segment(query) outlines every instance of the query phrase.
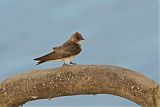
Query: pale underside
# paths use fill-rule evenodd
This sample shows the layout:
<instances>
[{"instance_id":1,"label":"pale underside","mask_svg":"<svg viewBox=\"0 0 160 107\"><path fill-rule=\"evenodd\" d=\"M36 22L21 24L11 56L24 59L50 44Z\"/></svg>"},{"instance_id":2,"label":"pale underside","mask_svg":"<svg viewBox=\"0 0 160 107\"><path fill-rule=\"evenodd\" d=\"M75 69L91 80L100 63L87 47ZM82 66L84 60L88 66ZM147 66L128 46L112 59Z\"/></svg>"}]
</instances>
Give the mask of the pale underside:
<instances>
[{"instance_id":1,"label":"pale underside","mask_svg":"<svg viewBox=\"0 0 160 107\"><path fill-rule=\"evenodd\" d=\"M55 62L53 61L60 62L64 62L66 64L70 64L70 62L74 60L75 56L69 56L71 57L61 58L63 59L50 60L48 61L52 61Z\"/></svg>"}]
</instances>

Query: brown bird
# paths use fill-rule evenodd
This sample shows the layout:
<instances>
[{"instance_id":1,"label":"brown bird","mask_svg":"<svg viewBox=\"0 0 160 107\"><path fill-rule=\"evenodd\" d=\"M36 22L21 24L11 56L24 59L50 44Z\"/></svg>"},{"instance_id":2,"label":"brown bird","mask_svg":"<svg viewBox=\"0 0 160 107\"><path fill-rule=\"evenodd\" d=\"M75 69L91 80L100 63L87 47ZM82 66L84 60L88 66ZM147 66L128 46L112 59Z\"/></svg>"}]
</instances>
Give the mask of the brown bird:
<instances>
[{"instance_id":1,"label":"brown bird","mask_svg":"<svg viewBox=\"0 0 160 107\"><path fill-rule=\"evenodd\" d=\"M70 39L65 42L65 43L60 46L56 47L53 48L53 52L50 53L45 55L38 58L33 59L38 61L37 65L38 65L45 62L52 61L60 61L64 62L63 66L64 65L76 64L71 61L75 58L76 54L77 55L81 52L82 48L81 50L81 40L85 40L84 39L80 33L79 32L75 32L75 33L71 35Z\"/></svg>"}]
</instances>

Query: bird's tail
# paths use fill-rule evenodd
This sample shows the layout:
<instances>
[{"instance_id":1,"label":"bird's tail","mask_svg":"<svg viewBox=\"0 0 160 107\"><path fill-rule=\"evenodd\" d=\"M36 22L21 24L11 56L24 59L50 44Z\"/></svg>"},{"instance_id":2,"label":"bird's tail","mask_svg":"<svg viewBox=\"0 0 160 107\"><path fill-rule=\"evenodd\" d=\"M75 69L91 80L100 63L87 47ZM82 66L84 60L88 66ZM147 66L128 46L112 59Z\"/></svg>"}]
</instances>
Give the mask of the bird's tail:
<instances>
[{"instance_id":1,"label":"bird's tail","mask_svg":"<svg viewBox=\"0 0 160 107\"><path fill-rule=\"evenodd\" d=\"M41 61L38 61L36 65L38 65L47 61L39 60Z\"/></svg>"},{"instance_id":2,"label":"bird's tail","mask_svg":"<svg viewBox=\"0 0 160 107\"><path fill-rule=\"evenodd\" d=\"M38 65L45 62L49 60L50 58L49 57L55 52L51 52L53 53L50 53L46 55L33 59L34 60L38 61L36 65Z\"/></svg>"},{"instance_id":3,"label":"bird's tail","mask_svg":"<svg viewBox=\"0 0 160 107\"><path fill-rule=\"evenodd\" d=\"M36 65L38 65L44 62L47 62L44 60L39 59L41 58L34 58L36 59L32 59L38 61Z\"/></svg>"}]
</instances>

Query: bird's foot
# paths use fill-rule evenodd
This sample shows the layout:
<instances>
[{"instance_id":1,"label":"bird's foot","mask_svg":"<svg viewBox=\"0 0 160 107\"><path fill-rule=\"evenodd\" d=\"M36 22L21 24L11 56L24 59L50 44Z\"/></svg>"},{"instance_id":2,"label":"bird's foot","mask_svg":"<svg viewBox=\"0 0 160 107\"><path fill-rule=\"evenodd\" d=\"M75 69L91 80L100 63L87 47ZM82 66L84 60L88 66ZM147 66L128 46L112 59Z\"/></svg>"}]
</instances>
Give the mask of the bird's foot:
<instances>
[{"instance_id":1,"label":"bird's foot","mask_svg":"<svg viewBox=\"0 0 160 107\"><path fill-rule=\"evenodd\" d=\"M70 62L70 64L75 65L76 65L76 63Z\"/></svg>"}]
</instances>

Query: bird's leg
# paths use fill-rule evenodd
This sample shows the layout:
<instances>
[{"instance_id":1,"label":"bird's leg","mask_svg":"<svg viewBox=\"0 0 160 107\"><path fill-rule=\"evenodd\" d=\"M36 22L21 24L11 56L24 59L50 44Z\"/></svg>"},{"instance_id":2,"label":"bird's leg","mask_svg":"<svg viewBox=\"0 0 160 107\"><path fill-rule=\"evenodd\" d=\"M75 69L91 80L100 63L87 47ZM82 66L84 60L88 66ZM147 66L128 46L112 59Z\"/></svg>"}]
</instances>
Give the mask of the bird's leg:
<instances>
[{"instance_id":1,"label":"bird's leg","mask_svg":"<svg viewBox=\"0 0 160 107\"><path fill-rule=\"evenodd\" d=\"M70 64L75 65L76 65L76 63L70 62Z\"/></svg>"},{"instance_id":2,"label":"bird's leg","mask_svg":"<svg viewBox=\"0 0 160 107\"><path fill-rule=\"evenodd\" d=\"M69 66L69 64L64 63L63 66Z\"/></svg>"},{"instance_id":3,"label":"bird's leg","mask_svg":"<svg viewBox=\"0 0 160 107\"><path fill-rule=\"evenodd\" d=\"M64 66L68 65L64 63L63 66Z\"/></svg>"}]
</instances>

